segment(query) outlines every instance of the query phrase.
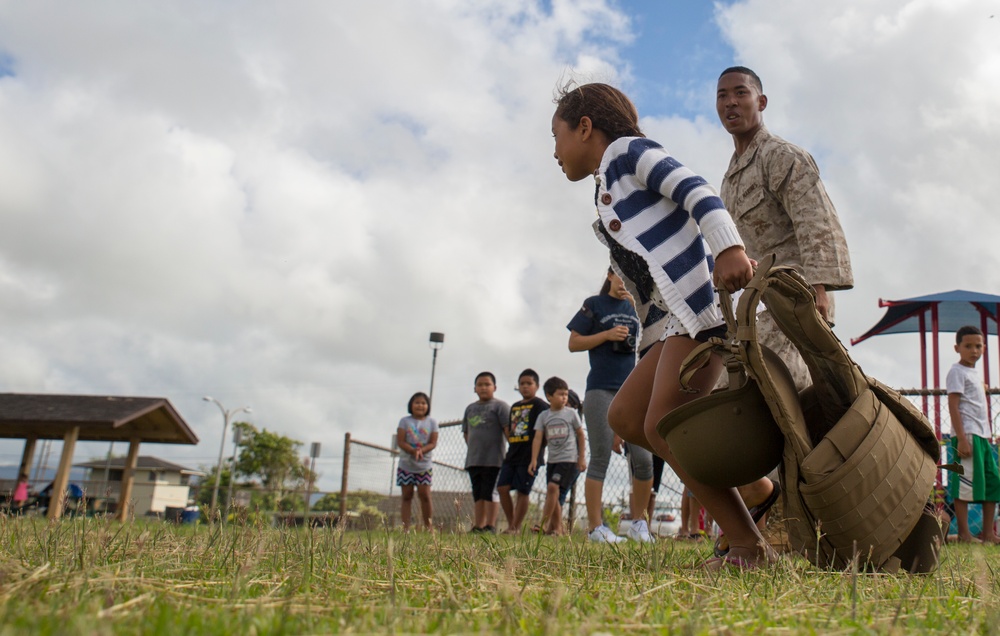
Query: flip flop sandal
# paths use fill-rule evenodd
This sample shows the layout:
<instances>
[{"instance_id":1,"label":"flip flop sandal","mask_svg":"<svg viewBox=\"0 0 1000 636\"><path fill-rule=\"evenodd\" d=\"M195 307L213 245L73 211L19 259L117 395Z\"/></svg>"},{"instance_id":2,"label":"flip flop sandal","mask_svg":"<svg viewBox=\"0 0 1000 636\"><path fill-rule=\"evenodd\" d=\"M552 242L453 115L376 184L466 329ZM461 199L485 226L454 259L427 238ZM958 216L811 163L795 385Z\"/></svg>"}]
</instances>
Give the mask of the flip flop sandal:
<instances>
[{"instance_id":1,"label":"flip flop sandal","mask_svg":"<svg viewBox=\"0 0 1000 636\"><path fill-rule=\"evenodd\" d=\"M725 555L707 560L702 566L703 569L716 571L720 571L724 569L751 570L760 569L757 564L741 557Z\"/></svg>"},{"instance_id":2,"label":"flip flop sandal","mask_svg":"<svg viewBox=\"0 0 1000 636\"><path fill-rule=\"evenodd\" d=\"M728 541L723 534L720 534L715 541L713 548L713 554L718 558L724 557L728 554L729 548Z\"/></svg>"},{"instance_id":3,"label":"flip flop sandal","mask_svg":"<svg viewBox=\"0 0 1000 636\"><path fill-rule=\"evenodd\" d=\"M761 503L748 509L755 524L759 522L769 511L777 501L781 493L780 483L771 479L773 487L771 494ZM729 551L728 541L721 533L716 540L714 545L713 552L716 557L725 557Z\"/></svg>"}]
</instances>

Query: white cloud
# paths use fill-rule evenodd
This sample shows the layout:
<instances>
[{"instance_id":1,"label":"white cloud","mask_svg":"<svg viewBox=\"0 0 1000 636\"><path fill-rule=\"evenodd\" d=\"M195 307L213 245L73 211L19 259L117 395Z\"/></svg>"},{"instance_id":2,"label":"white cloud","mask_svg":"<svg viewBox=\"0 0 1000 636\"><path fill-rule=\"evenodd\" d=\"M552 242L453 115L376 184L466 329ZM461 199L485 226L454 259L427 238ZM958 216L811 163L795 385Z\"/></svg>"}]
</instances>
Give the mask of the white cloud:
<instances>
[{"instance_id":1,"label":"white cloud","mask_svg":"<svg viewBox=\"0 0 1000 636\"><path fill-rule=\"evenodd\" d=\"M633 36L629 17L602 0L552 2L550 13L530 2L396 1L373 3L216 4L18 3L0 9L0 38L14 75L0 78L0 306L4 313L2 390L160 395L170 398L203 440L197 449L153 447L148 452L204 464L215 462L220 414L200 397L210 393L230 408L252 404L254 422L337 454L348 429L375 441L388 440L411 392L427 389L430 361L427 333L442 330L448 339L438 358L435 415L456 418L471 400L474 373L489 368L500 377L500 397L512 400L516 373L528 365L583 389L587 356L567 353L565 325L583 298L598 289L608 257L588 228L593 216L590 185L567 183L553 161L549 127L555 83L571 69L583 77L616 78L627 90L633 67L621 52ZM848 232L859 286L840 298L840 335L856 336L878 319L877 297L901 297L960 287L990 291L999 271L988 239L997 229L990 205L998 134L987 118L998 106L995 10L990 2L871 2L852 7L753 0L718 8L718 16L741 61L759 70L771 99L766 119L773 130L815 153ZM645 130L716 184L732 147L714 118L644 118ZM873 340L853 353L891 383L916 384L917 372Z\"/></svg>"},{"instance_id":2,"label":"white cloud","mask_svg":"<svg viewBox=\"0 0 1000 636\"><path fill-rule=\"evenodd\" d=\"M817 158L848 235L856 279L855 290L838 295L838 331L844 339L861 335L881 317L878 298L897 299L956 289L995 292L1000 286L1000 261L990 239L1000 232L992 193L1000 135L987 119L1000 105L1000 91L995 80L1000 62L998 4L990 0L891 0L851 4L784 3L777 0L750 0L720 10L720 24L738 53L738 61L759 72L770 100L765 119L772 131L809 149ZM919 385L918 339L915 335L870 340L851 351L869 372L896 384ZM950 361L950 345L942 356Z\"/></svg>"},{"instance_id":3,"label":"white cloud","mask_svg":"<svg viewBox=\"0 0 1000 636\"><path fill-rule=\"evenodd\" d=\"M589 233L589 191L565 183L552 157L549 127L555 83L573 64L595 72L613 68L615 44L629 39L628 20L601 2L555 4L547 14L532 2L428 2L244 5L239 12L209 3L152 7L103 4L9 6L0 15L0 31L14 74L0 79L0 163L6 178L0 190L5 229L0 238L0 289L4 290L3 390L163 395L171 399L203 439L197 450L160 447L146 451L212 463L218 443L218 413L199 398L210 393L231 407L252 403L254 421L306 442L316 440L335 453L345 430L363 430L387 439L413 390L427 390L429 363L428 332L447 332L435 389L438 417L458 417L472 396L472 376L483 367L496 371L507 399L516 373L528 364L582 383L586 358L566 353L564 326L582 298L599 285L606 257Z\"/></svg>"}]
</instances>

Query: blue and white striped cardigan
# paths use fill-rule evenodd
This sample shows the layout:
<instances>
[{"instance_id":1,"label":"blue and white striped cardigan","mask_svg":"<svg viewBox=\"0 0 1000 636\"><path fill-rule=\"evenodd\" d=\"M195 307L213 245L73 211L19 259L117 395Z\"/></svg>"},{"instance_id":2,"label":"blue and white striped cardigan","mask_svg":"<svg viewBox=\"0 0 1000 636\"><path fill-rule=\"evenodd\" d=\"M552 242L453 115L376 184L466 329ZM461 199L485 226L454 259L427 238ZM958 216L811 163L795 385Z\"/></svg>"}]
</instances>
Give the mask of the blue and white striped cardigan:
<instances>
[{"instance_id":1,"label":"blue and white striped cardigan","mask_svg":"<svg viewBox=\"0 0 1000 636\"><path fill-rule=\"evenodd\" d=\"M611 237L622 246L644 258L666 309L676 316L692 336L703 330L717 326L723 322L712 280L714 258L731 246L744 246L732 219L713 188L702 178L681 164L656 142L638 136L615 139L605 151L599 170L600 178L596 197L599 217Z\"/></svg>"}]
</instances>

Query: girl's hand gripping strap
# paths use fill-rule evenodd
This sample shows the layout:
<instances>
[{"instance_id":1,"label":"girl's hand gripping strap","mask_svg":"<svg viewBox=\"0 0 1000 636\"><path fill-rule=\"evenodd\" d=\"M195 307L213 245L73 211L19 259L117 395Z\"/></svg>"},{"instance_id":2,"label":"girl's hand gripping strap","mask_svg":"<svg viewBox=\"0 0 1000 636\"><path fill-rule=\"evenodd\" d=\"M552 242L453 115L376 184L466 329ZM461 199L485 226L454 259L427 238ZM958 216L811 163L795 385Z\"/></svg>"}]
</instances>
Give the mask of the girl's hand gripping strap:
<instances>
[{"instance_id":1,"label":"girl's hand gripping strap","mask_svg":"<svg viewBox=\"0 0 1000 636\"><path fill-rule=\"evenodd\" d=\"M723 356L729 376L729 388L734 389L742 387L746 380L743 364L739 361L739 346L734 340L737 329L737 325L731 296L725 289L718 289L720 305L727 327L727 331L725 339L717 337L712 338L696 347L684 360L680 366L680 380L681 390L686 393L697 393L697 389L691 388L690 383L694 375L708 363L713 353L718 353Z\"/></svg>"},{"instance_id":2,"label":"girl's hand gripping strap","mask_svg":"<svg viewBox=\"0 0 1000 636\"><path fill-rule=\"evenodd\" d=\"M727 368L730 372L731 387L735 389L742 386L742 382L736 384L732 383L734 370L729 363L734 362L739 371L735 374L739 377L743 367L732 353L730 343L718 337L713 337L708 341L697 346L683 361L680 366L680 376L679 380L683 393L696 393L700 390L691 387L690 383L694 375L708 363L715 352L724 356Z\"/></svg>"}]
</instances>

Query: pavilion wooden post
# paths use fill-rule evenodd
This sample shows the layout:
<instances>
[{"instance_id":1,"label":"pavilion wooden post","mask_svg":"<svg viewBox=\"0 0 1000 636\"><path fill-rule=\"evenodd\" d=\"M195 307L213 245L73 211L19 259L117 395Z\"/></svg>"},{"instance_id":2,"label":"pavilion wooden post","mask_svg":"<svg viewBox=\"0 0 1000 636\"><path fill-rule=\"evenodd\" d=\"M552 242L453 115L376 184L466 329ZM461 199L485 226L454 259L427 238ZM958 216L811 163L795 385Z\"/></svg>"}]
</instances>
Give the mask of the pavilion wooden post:
<instances>
[{"instance_id":1,"label":"pavilion wooden post","mask_svg":"<svg viewBox=\"0 0 1000 636\"><path fill-rule=\"evenodd\" d=\"M27 483L30 478L31 465L37 441L37 437L32 436L26 439L18 474L17 481Z\"/></svg>"},{"instance_id":2,"label":"pavilion wooden post","mask_svg":"<svg viewBox=\"0 0 1000 636\"><path fill-rule=\"evenodd\" d=\"M115 518L120 521L125 521L128 517L128 510L132 496L134 477L141 438L132 438L130 441L129 449L122 475L121 488Z\"/></svg>"},{"instance_id":3,"label":"pavilion wooden post","mask_svg":"<svg viewBox=\"0 0 1000 636\"><path fill-rule=\"evenodd\" d=\"M30 436L25 439L25 444L21 462L18 470L17 477L11 498L11 509L24 505L27 501L30 490L30 480L31 464L33 457L37 440L37 436Z\"/></svg>"},{"instance_id":4,"label":"pavilion wooden post","mask_svg":"<svg viewBox=\"0 0 1000 636\"><path fill-rule=\"evenodd\" d=\"M59 465L52 486L47 514L49 520L61 518L65 501L72 460L80 430L80 426L75 426L68 431L64 437L62 452Z\"/></svg>"}]
</instances>

